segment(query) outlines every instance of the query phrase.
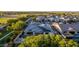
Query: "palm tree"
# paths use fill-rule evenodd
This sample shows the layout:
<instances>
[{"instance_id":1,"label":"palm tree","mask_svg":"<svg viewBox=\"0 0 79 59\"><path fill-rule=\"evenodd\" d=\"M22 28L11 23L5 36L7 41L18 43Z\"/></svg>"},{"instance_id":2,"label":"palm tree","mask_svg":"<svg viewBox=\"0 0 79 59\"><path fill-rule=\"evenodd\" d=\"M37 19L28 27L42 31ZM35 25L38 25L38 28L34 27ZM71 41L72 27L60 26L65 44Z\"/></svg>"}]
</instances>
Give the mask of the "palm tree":
<instances>
[{"instance_id":1,"label":"palm tree","mask_svg":"<svg viewBox=\"0 0 79 59\"><path fill-rule=\"evenodd\" d=\"M57 22L53 22L55 23L52 23L51 27L52 25L52 29L53 27L60 35L61 33L62 37L66 38L65 37L63 34L63 32L58 23Z\"/></svg>"}]
</instances>

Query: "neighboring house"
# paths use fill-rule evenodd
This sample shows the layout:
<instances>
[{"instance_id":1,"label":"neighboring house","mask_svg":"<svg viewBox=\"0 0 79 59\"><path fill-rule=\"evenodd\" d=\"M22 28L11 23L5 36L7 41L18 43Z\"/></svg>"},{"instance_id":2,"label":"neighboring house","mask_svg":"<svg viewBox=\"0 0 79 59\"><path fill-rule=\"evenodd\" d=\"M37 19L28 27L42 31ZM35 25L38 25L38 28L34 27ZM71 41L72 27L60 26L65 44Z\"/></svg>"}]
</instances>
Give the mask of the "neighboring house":
<instances>
[{"instance_id":1,"label":"neighboring house","mask_svg":"<svg viewBox=\"0 0 79 59\"><path fill-rule=\"evenodd\" d=\"M44 16L37 16L36 19L36 21L41 22L41 23L44 22L44 21L46 17Z\"/></svg>"},{"instance_id":2,"label":"neighboring house","mask_svg":"<svg viewBox=\"0 0 79 59\"><path fill-rule=\"evenodd\" d=\"M24 22L29 23L33 22L32 18L29 18Z\"/></svg>"},{"instance_id":3,"label":"neighboring house","mask_svg":"<svg viewBox=\"0 0 79 59\"><path fill-rule=\"evenodd\" d=\"M53 16L49 16L47 17L48 21L52 22L55 21L54 17Z\"/></svg>"},{"instance_id":4,"label":"neighboring house","mask_svg":"<svg viewBox=\"0 0 79 59\"><path fill-rule=\"evenodd\" d=\"M61 28L63 32L74 31L76 32L74 33L79 32L79 22L76 23L66 24L64 24L60 25ZM70 31L69 28L72 28Z\"/></svg>"}]
</instances>

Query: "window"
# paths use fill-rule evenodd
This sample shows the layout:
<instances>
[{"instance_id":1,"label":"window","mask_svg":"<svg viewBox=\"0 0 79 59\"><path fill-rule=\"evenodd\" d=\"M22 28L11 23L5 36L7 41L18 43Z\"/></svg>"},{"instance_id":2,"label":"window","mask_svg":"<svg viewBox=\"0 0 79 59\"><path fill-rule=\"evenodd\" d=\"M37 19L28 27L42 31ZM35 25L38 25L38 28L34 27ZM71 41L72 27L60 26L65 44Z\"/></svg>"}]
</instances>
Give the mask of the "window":
<instances>
[{"instance_id":1,"label":"window","mask_svg":"<svg viewBox=\"0 0 79 59\"><path fill-rule=\"evenodd\" d=\"M75 31L69 31L70 34L75 34Z\"/></svg>"},{"instance_id":2,"label":"window","mask_svg":"<svg viewBox=\"0 0 79 59\"><path fill-rule=\"evenodd\" d=\"M27 32L27 35L33 35L33 32Z\"/></svg>"}]
</instances>

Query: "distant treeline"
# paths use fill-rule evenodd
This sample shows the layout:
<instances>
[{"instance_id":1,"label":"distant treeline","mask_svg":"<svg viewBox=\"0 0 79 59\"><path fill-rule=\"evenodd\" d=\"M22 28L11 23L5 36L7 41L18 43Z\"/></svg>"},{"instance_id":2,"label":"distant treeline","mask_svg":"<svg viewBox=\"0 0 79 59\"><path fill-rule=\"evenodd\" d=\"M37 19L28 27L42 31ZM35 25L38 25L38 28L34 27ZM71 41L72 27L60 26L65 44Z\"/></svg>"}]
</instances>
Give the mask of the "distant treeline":
<instances>
[{"instance_id":1,"label":"distant treeline","mask_svg":"<svg viewBox=\"0 0 79 59\"><path fill-rule=\"evenodd\" d=\"M51 12L53 11L49 12L42 12L38 11L40 12L36 12L28 11L30 12L22 11L24 12L20 11L0 11L0 16L7 15L13 15L26 14L41 14L39 15L45 14L43 15L47 14L46 15L52 14L57 15L79 15L79 12L69 12L59 11L55 11Z\"/></svg>"}]
</instances>

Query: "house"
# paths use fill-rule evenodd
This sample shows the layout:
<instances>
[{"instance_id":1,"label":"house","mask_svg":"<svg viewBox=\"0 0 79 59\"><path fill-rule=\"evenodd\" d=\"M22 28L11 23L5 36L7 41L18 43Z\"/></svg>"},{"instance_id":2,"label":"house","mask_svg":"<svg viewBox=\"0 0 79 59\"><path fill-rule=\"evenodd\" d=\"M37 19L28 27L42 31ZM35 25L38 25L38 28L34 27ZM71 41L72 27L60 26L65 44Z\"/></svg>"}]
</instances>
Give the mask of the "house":
<instances>
[{"instance_id":1,"label":"house","mask_svg":"<svg viewBox=\"0 0 79 59\"><path fill-rule=\"evenodd\" d=\"M52 32L53 33L54 32L49 24L46 24L33 22L34 23L29 24L26 28L24 32L26 36L28 34L34 35L35 34L40 34Z\"/></svg>"}]
</instances>

